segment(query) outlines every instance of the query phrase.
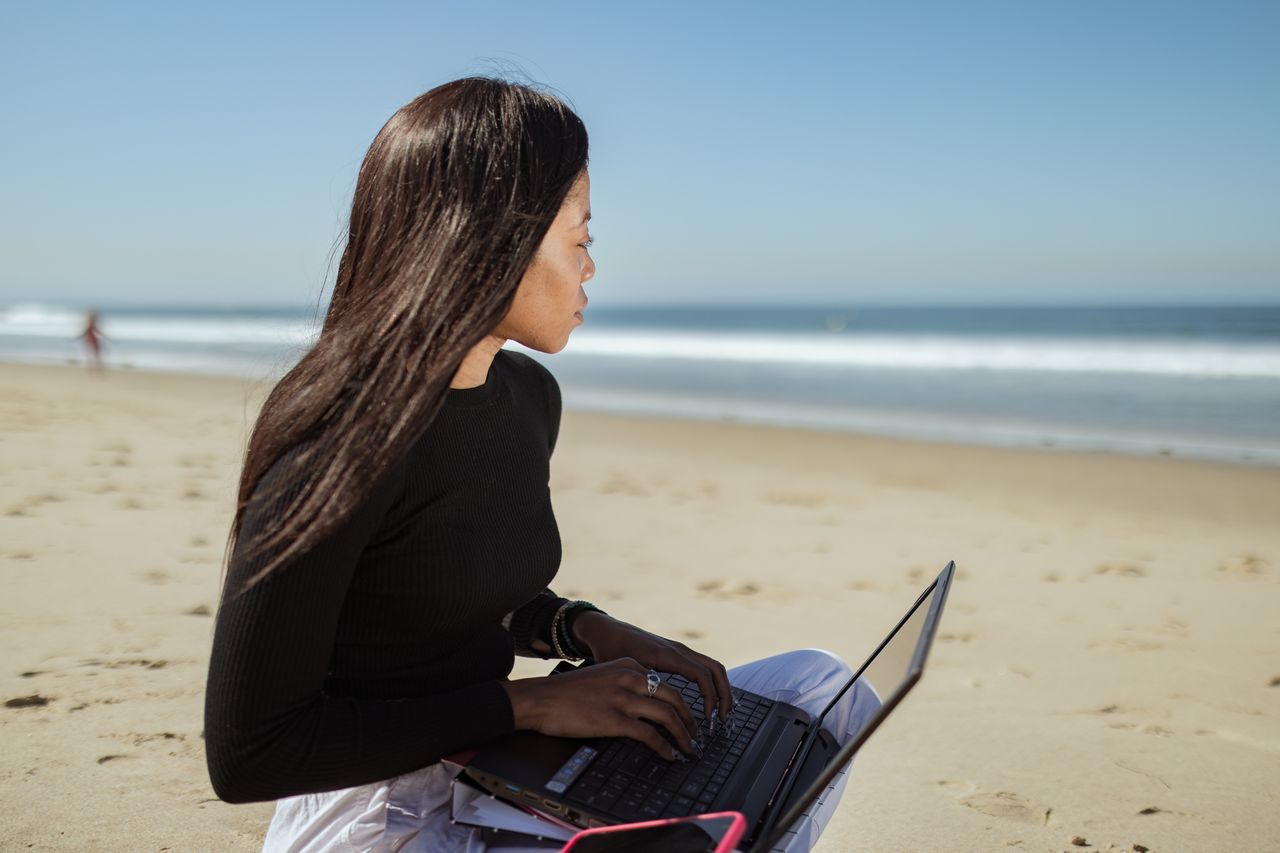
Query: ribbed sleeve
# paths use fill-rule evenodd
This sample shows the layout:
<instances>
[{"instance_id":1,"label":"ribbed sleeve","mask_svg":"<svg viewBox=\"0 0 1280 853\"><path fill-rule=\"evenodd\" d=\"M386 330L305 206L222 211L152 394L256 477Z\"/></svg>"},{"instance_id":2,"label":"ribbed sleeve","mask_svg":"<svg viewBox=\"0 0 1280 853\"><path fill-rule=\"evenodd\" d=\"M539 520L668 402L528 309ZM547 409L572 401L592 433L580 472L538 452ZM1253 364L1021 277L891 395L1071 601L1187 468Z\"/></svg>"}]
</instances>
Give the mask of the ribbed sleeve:
<instances>
[{"instance_id":1,"label":"ribbed sleeve","mask_svg":"<svg viewBox=\"0 0 1280 853\"><path fill-rule=\"evenodd\" d=\"M555 657L553 652L543 654L533 649L533 640L540 640L548 649L552 648L551 635L551 626L556 610L569 600L558 596L549 589L541 592L530 602L512 613L510 621L510 631L513 637L516 653L522 656L549 659Z\"/></svg>"}]
</instances>

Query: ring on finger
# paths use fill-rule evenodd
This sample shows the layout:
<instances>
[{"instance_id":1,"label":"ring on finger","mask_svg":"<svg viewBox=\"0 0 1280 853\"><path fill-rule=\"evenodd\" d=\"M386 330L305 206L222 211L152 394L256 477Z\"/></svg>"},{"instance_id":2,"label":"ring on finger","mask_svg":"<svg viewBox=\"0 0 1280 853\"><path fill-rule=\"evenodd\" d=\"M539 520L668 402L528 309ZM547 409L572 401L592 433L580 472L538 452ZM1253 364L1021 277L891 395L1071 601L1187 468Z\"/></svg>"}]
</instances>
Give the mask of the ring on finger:
<instances>
[{"instance_id":1,"label":"ring on finger","mask_svg":"<svg viewBox=\"0 0 1280 853\"><path fill-rule=\"evenodd\" d=\"M654 670L650 669L646 675L647 691L649 696L653 696L657 693L658 689L661 684L661 676Z\"/></svg>"}]
</instances>

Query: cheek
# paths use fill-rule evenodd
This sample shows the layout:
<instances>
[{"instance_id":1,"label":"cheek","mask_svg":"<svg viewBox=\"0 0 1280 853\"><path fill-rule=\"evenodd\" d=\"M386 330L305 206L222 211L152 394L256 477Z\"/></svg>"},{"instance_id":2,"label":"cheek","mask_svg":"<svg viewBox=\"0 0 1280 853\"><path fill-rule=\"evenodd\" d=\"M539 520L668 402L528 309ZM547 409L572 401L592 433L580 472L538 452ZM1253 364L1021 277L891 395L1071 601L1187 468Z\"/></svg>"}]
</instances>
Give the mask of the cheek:
<instances>
[{"instance_id":1,"label":"cheek","mask_svg":"<svg viewBox=\"0 0 1280 853\"><path fill-rule=\"evenodd\" d=\"M514 332L525 335L536 334L557 324L558 319L563 313L566 300L563 271L545 264L533 275L523 282L508 316L508 323Z\"/></svg>"},{"instance_id":2,"label":"cheek","mask_svg":"<svg viewBox=\"0 0 1280 853\"><path fill-rule=\"evenodd\" d=\"M566 306L576 303L581 277L580 261L572 256L557 258L555 262L544 267L542 275L537 282L537 287L531 295L549 320L564 313Z\"/></svg>"},{"instance_id":3,"label":"cheek","mask_svg":"<svg viewBox=\"0 0 1280 853\"><path fill-rule=\"evenodd\" d=\"M574 278L578 273L578 259L572 254L562 252L550 259L545 266L545 284L548 290L559 290L563 288L566 281Z\"/></svg>"}]
</instances>

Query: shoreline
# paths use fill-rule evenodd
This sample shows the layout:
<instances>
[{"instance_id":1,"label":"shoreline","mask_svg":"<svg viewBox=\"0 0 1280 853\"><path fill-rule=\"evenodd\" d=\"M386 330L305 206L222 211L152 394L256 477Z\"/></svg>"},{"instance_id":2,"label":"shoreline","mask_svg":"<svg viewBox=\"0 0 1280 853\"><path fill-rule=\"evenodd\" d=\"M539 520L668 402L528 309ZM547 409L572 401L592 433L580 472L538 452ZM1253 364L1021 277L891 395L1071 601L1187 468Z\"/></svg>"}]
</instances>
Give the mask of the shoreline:
<instances>
[{"instance_id":1,"label":"shoreline","mask_svg":"<svg viewBox=\"0 0 1280 853\"><path fill-rule=\"evenodd\" d=\"M1191 443L1185 438L1134 437L1124 438L1077 430L1073 436L1047 440L1023 427L995 428L990 427L944 428L923 426L902 429L850 426L850 418L783 404L770 405L771 412L789 411L791 415L726 414L698 411L698 405L654 404L615 403L611 404L579 403L571 399L577 394L565 389L565 412L624 419L635 418L662 422L715 424L839 435L871 440L884 440L975 449L982 448L1124 458L1163 458L1231 465L1249 468L1280 469L1280 446L1251 448L1207 442ZM141 368L123 365L108 367L108 374L189 378L200 381L225 382L251 387L272 387L281 376L252 376L229 373ZM0 370L21 369L86 372L84 363L49 364L0 360ZM984 432L989 435L1002 431L1005 439L984 441L969 437ZM874 422L874 414L862 419ZM1199 451L1187 452L1189 446Z\"/></svg>"},{"instance_id":2,"label":"shoreline","mask_svg":"<svg viewBox=\"0 0 1280 853\"><path fill-rule=\"evenodd\" d=\"M1274 653L1280 598L1280 470L1192 460L962 446L765 427L596 415L566 412L551 469L551 486L564 554L553 588L733 665L798 647L828 648L856 666L949 558L958 573L923 680L859 754L844 798L818 851L1050 849L1271 849L1280 841L1280 669ZM268 382L120 371L99 381L82 369L0 365L0 563L8 593L0 603L0 636L10 666L0 672L0 847L61 850L142 848L259 850L272 805L224 805L210 791L201 739L203 696L222 554L247 430ZM544 675L549 662L518 658L513 678Z\"/></svg>"}]
</instances>

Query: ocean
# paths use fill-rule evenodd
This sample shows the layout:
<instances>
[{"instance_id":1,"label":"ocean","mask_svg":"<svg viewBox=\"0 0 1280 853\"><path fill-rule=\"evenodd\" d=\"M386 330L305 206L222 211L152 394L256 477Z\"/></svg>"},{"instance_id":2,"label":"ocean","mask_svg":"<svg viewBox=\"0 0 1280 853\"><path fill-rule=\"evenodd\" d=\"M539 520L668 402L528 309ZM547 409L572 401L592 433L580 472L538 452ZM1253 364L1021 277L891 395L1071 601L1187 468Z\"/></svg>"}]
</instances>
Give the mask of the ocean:
<instances>
[{"instance_id":1,"label":"ocean","mask_svg":"<svg viewBox=\"0 0 1280 853\"><path fill-rule=\"evenodd\" d=\"M779 425L931 440L1089 451L1171 455L1280 466L1280 307L779 307L591 308L563 354L537 355L558 376L568 408ZM101 312L109 367L272 378L286 372L314 338L319 323L312 308L207 308L122 307ZM0 362L84 363L78 336L84 313L53 305L26 303L0 307Z\"/></svg>"}]
</instances>

